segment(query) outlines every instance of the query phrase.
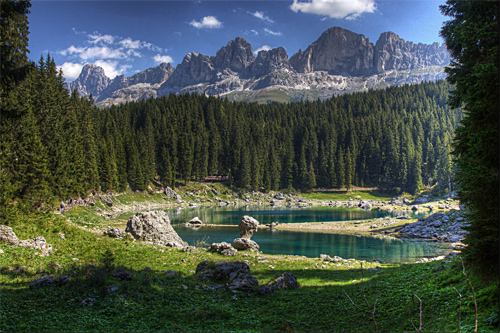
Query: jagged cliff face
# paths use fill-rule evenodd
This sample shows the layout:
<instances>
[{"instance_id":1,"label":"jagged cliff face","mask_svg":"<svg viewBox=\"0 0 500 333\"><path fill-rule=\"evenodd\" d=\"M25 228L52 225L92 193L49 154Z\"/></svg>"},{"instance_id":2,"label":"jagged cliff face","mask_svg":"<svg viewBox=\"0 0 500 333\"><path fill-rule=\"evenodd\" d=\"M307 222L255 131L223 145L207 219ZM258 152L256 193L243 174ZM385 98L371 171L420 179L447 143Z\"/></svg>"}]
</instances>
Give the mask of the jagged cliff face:
<instances>
[{"instance_id":1,"label":"jagged cliff face","mask_svg":"<svg viewBox=\"0 0 500 333\"><path fill-rule=\"evenodd\" d=\"M362 35L335 26L326 31L304 51L300 50L289 59L285 49L281 47L266 51L260 51L255 58L252 47L245 39L238 37L219 50L214 57L193 52L185 56L182 62L175 69L169 64L162 64L129 77L119 76L112 80L106 77L100 67L90 64L85 66L79 78L67 84L68 89L78 88L81 95L93 94L101 105L107 105L177 93L195 92L211 95L224 95L235 100L261 100L259 96L265 95L274 90L280 92L280 100L323 99L339 94L363 90L445 78L443 67L449 63L450 59L445 46L436 43L429 45L407 42L392 32L382 33L375 45Z\"/></svg>"},{"instance_id":2,"label":"jagged cliff face","mask_svg":"<svg viewBox=\"0 0 500 333\"><path fill-rule=\"evenodd\" d=\"M297 54L293 55L290 62L295 70L300 73L309 73L315 71L326 71L331 74L351 76L374 74L373 65L374 46L369 40L363 36L338 27L333 27L324 32L317 41L312 44L304 51L299 50Z\"/></svg>"},{"instance_id":3,"label":"jagged cliff face","mask_svg":"<svg viewBox=\"0 0 500 333\"><path fill-rule=\"evenodd\" d=\"M82 69L82 71L79 76L75 81L66 84L67 89L71 92L75 89L78 89L79 95L88 97L91 93L94 97L100 95L103 90L111 83L111 79L106 76L104 70L100 67L93 64L86 64Z\"/></svg>"}]
</instances>

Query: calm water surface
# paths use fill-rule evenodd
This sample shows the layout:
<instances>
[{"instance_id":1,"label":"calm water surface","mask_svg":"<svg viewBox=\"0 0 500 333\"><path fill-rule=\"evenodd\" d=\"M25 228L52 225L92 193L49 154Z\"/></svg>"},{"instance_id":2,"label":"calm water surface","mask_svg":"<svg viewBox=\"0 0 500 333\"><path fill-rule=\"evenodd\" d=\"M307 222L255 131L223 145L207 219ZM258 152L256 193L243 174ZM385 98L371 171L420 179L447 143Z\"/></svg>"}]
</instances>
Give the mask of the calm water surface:
<instances>
[{"instance_id":1,"label":"calm water surface","mask_svg":"<svg viewBox=\"0 0 500 333\"><path fill-rule=\"evenodd\" d=\"M408 240L376 238L372 237L337 234L329 234L306 232L260 229L251 239L257 242L264 254L300 255L310 257L317 257L321 254L337 255L343 258L355 258L361 260L371 260L376 259L386 262L400 262L415 261L423 257L437 256L449 252L450 248L445 244L435 242ZM282 223L323 222L370 219L389 215L394 216L406 215L411 217L420 216L407 211L389 213L376 210L367 211L350 208L310 207L306 208L292 207L246 206L236 207L201 207L167 210L171 222L180 237L191 245L198 241L204 240L208 243L220 242L224 241L231 243L234 239L239 237L239 229L232 227L203 227L197 230L190 228L183 227L182 224L197 216L205 223L227 225L238 225L243 215L252 216L262 224L266 224L276 221Z\"/></svg>"}]
</instances>

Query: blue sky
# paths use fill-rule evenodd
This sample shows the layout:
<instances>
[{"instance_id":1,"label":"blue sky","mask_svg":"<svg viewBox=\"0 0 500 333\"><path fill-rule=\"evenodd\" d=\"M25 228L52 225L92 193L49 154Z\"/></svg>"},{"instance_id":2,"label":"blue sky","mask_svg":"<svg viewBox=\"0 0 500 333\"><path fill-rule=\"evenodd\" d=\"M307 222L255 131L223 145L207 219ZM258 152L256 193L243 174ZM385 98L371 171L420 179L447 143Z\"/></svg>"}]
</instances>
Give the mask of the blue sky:
<instances>
[{"instance_id":1,"label":"blue sky","mask_svg":"<svg viewBox=\"0 0 500 333\"><path fill-rule=\"evenodd\" d=\"M366 36L374 44L382 32L393 31L407 41L429 44L434 42L443 43L438 33L446 18L440 14L439 7L445 1L435 0L304 0L224 1L45 1L32 0L31 14L29 15L31 60L38 61L41 55L50 54L63 71L67 81L75 80L85 63L94 63L103 67L107 76L112 78L121 74L129 76L163 62L170 62L174 67L181 63L184 56L192 51L210 56L236 37L244 37L252 46L255 51L283 46L290 57L300 49L304 50L328 28L338 26Z\"/></svg>"}]
</instances>

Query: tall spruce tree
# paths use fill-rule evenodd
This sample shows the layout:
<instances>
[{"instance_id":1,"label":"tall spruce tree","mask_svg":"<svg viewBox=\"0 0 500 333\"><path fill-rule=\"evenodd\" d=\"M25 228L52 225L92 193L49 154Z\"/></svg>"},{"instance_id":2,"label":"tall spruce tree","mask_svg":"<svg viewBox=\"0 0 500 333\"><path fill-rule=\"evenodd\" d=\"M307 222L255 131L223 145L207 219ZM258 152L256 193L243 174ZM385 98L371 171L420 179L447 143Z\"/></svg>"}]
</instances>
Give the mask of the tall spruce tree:
<instances>
[{"instance_id":1,"label":"tall spruce tree","mask_svg":"<svg viewBox=\"0 0 500 333\"><path fill-rule=\"evenodd\" d=\"M499 88L499 1L448 0L441 8L441 13L452 18L443 25L441 32L452 58L450 66L446 68L448 80L455 88L450 94L449 104L451 108L464 108L464 118L456 132L453 154L456 158L458 169L457 180L460 188L459 197L462 203L466 205L471 223L466 241L469 245L465 250L466 257L484 272L493 275L498 275L499 249Z\"/></svg>"}]
</instances>

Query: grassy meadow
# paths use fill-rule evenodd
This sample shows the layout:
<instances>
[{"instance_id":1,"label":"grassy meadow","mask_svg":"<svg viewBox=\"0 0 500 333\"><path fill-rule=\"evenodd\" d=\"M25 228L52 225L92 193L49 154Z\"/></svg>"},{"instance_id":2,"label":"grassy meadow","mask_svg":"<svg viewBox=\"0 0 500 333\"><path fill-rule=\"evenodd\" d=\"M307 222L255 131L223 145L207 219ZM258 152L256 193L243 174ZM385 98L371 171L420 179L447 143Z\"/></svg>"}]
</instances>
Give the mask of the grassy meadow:
<instances>
[{"instance_id":1,"label":"grassy meadow","mask_svg":"<svg viewBox=\"0 0 500 333\"><path fill-rule=\"evenodd\" d=\"M64 214L41 213L12 217L10 225L20 240L43 235L56 251L51 256L41 257L37 251L19 247L13 248L2 244L0 257L1 319L0 332L261 332L406 332L417 331L422 321L422 332L473 332L475 328L475 311L473 293L463 273L462 263L458 258L421 264L400 264L363 262L351 259L346 263L325 263L321 259L296 256L270 255L240 250L235 257L227 257L199 248L194 252L184 252L178 249L158 248L125 238L121 240L113 239L91 230L95 226L112 224L114 220L95 215L95 208L77 207ZM211 261L232 260L248 261L252 275L258 278L260 284L265 284L284 272L293 272L302 287L296 290L279 290L270 295L260 295L254 291L234 291L224 287L213 289L203 287L224 285L224 282L200 280L195 273L197 264L205 260ZM483 281L466 265L465 270L474 288L478 309L478 332L498 332L498 281ZM117 197L123 205L135 203L142 206L163 200L159 194L128 194ZM30 289L28 283L48 275L56 278L68 274L69 282L61 286L52 285L39 289ZM118 281L113 275L114 269L121 267L134 274L132 281ZM367 302L375 313L376 329L371 314L356 309L349 298L360 308L367 309ZM89 296L95 300L92 306L81 305ZM110 286L116 286L118 291L111 293L107 291ZM175 271L175 276L165 275L168 270ZM90 263L96 268L86 268Z\"/></svg>"}]
</instances>

